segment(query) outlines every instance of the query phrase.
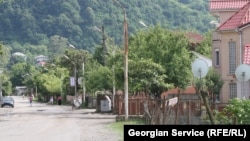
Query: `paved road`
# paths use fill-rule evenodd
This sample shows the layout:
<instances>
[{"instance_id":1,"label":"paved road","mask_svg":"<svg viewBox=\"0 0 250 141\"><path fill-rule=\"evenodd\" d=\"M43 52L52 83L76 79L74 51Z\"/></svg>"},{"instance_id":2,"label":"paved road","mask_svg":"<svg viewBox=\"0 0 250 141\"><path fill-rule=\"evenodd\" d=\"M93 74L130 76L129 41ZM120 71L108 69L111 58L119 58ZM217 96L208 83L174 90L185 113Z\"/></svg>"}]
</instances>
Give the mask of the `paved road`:
<instances>
[{"instance_id":1,"label":"paved road","mask_svg":"<svg viewBox=\"0 0 250 141\"><path fill-rule=\"evenodd\" d=\"M27 98L23 99L22 97L14 96L15 102L15 108L0 108L0 140L3 141L122 141L122 137L115 133L110 128L110 124L115 121L115 115L104 114L100 114L94 113L95 109L90 109L72 110L70 106L51 105L39 103L33 103L32 107L30 106Z\"/></svg>"}]
</instances>

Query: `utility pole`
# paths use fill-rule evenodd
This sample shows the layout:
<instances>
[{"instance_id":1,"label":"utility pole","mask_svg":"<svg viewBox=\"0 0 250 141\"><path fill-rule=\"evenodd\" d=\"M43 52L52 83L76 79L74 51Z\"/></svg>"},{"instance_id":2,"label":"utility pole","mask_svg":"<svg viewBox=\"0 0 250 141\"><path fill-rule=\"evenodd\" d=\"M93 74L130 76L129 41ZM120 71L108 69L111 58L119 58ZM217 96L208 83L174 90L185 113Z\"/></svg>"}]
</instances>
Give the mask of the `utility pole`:
<instances>
[{"instance_id":1,"label":"utility pole","mask_svg":"<svg viewBox=\"0 0 250 141\"><path fill-rule=\"evenodd\" d=\"M82 66L82 72L83 74L82 81L83 95L83 102L85 105L86 97L85 99L86 95L85 82L85 65L83 61Z\"/></svg>"},{"instance_id":2,"label":"utility pole","mask_svg":"<svg viewBox=\"0 0 250 141\"><path fill-rule=\"evenodd\" d=\"M103 54L106 54L107 53L106 42L105 43L106 39L109 39L114 43L112 39L107 35L106 35L104 31L104 27L102 25L102 30L99 28L95 26L94 29L95 30L101 33L102 33L103 39ZM112 110L114 110L115 106L115 95L116 91L115 84L115 64L112 65L113 79L113 88L112 103ZM113 48L113 53L112 51L113 58L115 55L115 48ZM105 60L106 62L106 57Z\"/></svg>"},{"instance_id":3,"label":"utility pole","mask_svg":"<svg viewBox=\"0 0 250 141\"><path fill-rule=\"evenodd\" d=\"M104 30L104 26L102 26L103 42L103 65L106 66L106 57L107 51L106 42L106 38Z\"/></svg>"},{"instance_id":4,"label":"utility pole","mask_svg":"<svg viewBox=\"0 0 250 141\"><path fill-rule=\"evenodd\" d=\"M113 75L113 89L112 102L112 109L114 112L115 104L115 96L116 92L115 81L115 66L113 63L112 67ZM113 52L114 54L114 51Z\"/></svg>"},{"instance_id":5,"label":"utility pole","mask_svg":"<svg viewBox=\"0 0 250 141\"><path fill-rule=\"evenodd\" d=\"M71 62L74 66L74 76L73 80L74 92L75 98L77 98L77 93L76 95L77 91L77 88L76 83L77 85L76 74L76 63L71 60L70 60L68 56L64 55L65 58Z\"/></svg>"},{"instance_id":6,"label":"utility pole","mask_svg":"<svg viewBox=\"0 0 250 141\"><path fill-rule=\"evenodd\" d=\"M74 90L75 98L77 98L77 93L76 95L77 91L77 87L76 84L77 84L76 71L76 64L74 63L73 62L74 66Z\"/></svg>"},{"instance_id":7,"label":"utility pole","mask_svg":"<svg viewBox=\"0 0 250 141\"><path fill-rule=\"evenodd\" d=\"M128 25L127 21L126 10L117 0L113 0L121 9L122 7L122 9L124 13L124 21L123 25L124 31L124 66L125 64L124 69L124 94L125 98L124 96L125 110L125 121L128 120Z\"/></svg>"}]
</instances>

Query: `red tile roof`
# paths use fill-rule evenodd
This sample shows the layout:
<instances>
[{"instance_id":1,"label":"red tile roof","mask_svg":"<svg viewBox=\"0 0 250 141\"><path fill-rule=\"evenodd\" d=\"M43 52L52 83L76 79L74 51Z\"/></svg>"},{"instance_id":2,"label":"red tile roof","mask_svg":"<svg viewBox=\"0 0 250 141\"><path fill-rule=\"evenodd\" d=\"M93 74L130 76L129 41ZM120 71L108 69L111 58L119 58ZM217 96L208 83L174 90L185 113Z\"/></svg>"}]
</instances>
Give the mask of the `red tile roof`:
<instances>
[{"instance_id":1,"label":"red tile roof","mask_svg":"<svg viewBox=\"0 0 250 141\"><path fill-rule=\"evenodd\" d=\"M230 30L235 29L246 24L250 22L250 1L248 1L248 3L237 12L233 15L230 18L217 28L217 30Z\"/></svg>"},{"instance_id":2,"label":"red tile roof","mask_svg":"<svg viewBox=\"0 0 250 141\"><path fill-rule=\"evenodd\" d=\"M209 8L211 12L213 10L232 9L239 9L241 8L249 2L249 0L210 0L209 4Z\"/></svg>"},{"instance_id":3,"label":"red tile roof","mask_svg":"<svg viewBox=\"0 0 250 141\"><path fill-rule=\"evenodd\" d=\"M189 33L186 33L186 35L190 40L189 39L190 43L198 43L202 42L203 38L204 37L200 34L191 32L187 32Z\"/></svg>"},{"instance_id":4,"label":"red tile roof","mask_svg":"<svg viewBox=\"0 0 250 141\"><path fill-rule=\"evenodd\" d=\"M40 65L43 66L47 63L46 62L42 61L41 61L37 63Z\"/></svg>"},{"instance_id":5,"label":"red tile roof","mask_svg":"<svg viewBox=\"0 0 250 141\"><path fill-rule=\"evenodd\" d=\"M193 86L188 86L186 89L182 90L180 90L180 94L184 94L189 95L198 94L196 92L196 88ZM161 95L162 99L164 97L168 97L166 96L170 94L173 95L177 95L178 94L178 90L180 89L177 88L173 88L175 89L171 89L167 91L162 93Z\"/></svg>"}]
</instances>

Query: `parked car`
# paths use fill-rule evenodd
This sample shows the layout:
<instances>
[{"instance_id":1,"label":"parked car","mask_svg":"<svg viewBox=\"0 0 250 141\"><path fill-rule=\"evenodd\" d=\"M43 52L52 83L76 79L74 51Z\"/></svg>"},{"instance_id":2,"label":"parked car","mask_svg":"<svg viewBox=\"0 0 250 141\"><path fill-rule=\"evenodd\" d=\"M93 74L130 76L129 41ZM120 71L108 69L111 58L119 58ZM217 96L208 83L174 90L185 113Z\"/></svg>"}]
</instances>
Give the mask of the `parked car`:
<instances>
[{"instance_id":1,"label":"parked car","mask_svg":"<svg viewBox=\"0 0 250 141\"><path fill-rule=\"evenodd\" d=\"M13 97L7 96L8 97L3 97L1 101L1 107L10 107L14 108L14 106L15 102Z\"/></svg>"}]
</instances>

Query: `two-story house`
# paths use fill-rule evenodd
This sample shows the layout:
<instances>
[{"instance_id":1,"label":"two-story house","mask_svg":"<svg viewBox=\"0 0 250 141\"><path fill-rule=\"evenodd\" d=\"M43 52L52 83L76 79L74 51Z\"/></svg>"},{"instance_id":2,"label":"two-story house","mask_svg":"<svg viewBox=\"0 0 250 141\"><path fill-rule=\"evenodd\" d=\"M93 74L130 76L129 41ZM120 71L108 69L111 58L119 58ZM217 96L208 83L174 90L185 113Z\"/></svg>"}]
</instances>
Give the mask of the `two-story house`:
<instances>
[{"instance_id":1,"label":"two-story house","mask_svg":"<svg viewBox=\"0 0 250 141\"><path fill-rule=\"evenodd\" d=\"M230 99L238 97L239 98L245 98L249 99L250 95L250 85L249 80L245 82L241 81L236 77L235 73L237 68L242 64L250 64L250 62L246 60L250 58L250 53L249 56L247 52L250 48L250 0L209 0L209 7L210 13L218 19L218 25L212 35L212 48L213 60L212 64L214 68L218 71L221 77L224 82L224 84L221 90L220 96L218 100L223 103L227 103ZM249 69L244 71L250 71Z\"/></svg>"}]
</instances>

